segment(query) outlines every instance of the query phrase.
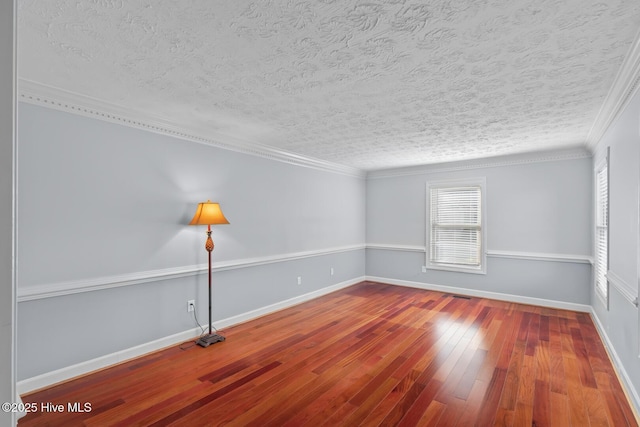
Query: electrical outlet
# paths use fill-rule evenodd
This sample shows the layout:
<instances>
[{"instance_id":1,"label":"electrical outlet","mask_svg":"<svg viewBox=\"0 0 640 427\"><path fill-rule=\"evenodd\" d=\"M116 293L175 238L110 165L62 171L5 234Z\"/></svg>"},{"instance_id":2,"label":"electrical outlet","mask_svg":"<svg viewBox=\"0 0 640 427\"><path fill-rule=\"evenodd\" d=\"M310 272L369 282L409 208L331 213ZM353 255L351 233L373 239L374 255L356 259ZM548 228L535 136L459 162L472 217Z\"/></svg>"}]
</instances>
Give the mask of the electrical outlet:
<instances>
[{"instance_id":1,"label":"electrical outlet","mask_svg":"<svg viewBox=\"0 0 640 427\"><path fill-rule=\"evenodd\" d=\"M426 273L427 272L427 268L426 266L422 266L422 273Z\"/></svg>"},{"instance_id":2,"label":"electrical outlet","mask_svg":"<svg viewBox=\"0 0 640 427\"><path fill-rule=\"evenodd\" d=\"M299 277L298 275L297 280L298 285L301 285L302 283L302 279L300 275Z\"/></svg>"},{"instance_id":3,"label":"electrical outlet","mask_svg":"<svg viewBox=\"0 0 640 427\"><path fill-rule=\"evenodd\" d=\"M193 312L195 309L195 300L188 300L187 302L188 308L188 312Z\"/></svg>"},{"instance_id":4,"label":"electrical outlet","mask_svg":"<svg viewBox=\"0 0 640 427\"><path fill-rule=\"evenodd\" d=\"M332 266L330 269L330 275L333 276L334 274L334 269Z\"/></svg>"}]
</instances>

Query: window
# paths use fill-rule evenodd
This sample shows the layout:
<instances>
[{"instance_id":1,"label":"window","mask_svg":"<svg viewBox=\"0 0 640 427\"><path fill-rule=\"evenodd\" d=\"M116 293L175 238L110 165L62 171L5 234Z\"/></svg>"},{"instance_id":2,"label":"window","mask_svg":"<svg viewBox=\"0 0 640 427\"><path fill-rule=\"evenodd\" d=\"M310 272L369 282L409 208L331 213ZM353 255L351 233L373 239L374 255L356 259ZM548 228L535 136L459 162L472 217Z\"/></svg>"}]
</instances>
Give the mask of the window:
<instances>
[{"instance_id":1,"label":"window","mask_svg":"<svg viewBox=\"0 0 640 427\"><path fill-rule=\"evenodd\" d=\"M427 198L427 268L481 273L485 273L484 239L484 220L483 207L484 179L457 183L428 183Z\"/></svg>"},{"instance_id":2,"label":"window","mask_svg":"<svg viewBox=\"0 0 640 427\"><path fill-rule=\"evenodd\" d=\"M606 276L608 269L608 166L606 160L605 163L596 173L596 232L595 241L596 245L595 252L595 282L596 294L600 296L606 303L608 298L608 285Z\"/></svg>"}]
</instances>

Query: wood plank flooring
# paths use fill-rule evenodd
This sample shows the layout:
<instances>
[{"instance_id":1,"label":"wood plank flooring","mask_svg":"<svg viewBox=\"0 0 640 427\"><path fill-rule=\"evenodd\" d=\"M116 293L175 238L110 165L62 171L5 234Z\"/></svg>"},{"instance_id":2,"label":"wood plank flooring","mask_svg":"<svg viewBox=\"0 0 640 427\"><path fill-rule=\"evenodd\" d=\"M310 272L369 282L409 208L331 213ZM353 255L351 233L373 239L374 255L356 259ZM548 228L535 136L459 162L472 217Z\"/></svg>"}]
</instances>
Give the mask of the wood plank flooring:
<instances>
[{"instance_id":1,"label":"wood plank flooring","mask_svg":"<svg viewBox=\"0 0 640 427\"><path fill-rule=\"evenodd\" d=\"M204 348L192 346L183 351L178 345L23 397L24 402L63 404L64 413L34 412L20 420L19 426L304 426L416 426L638 426L637 421L588 314L475 298L462 298L453 295L370 282L364 282L314 300L225 330L227 341ZM68 403L90 403L91 412L69 413Z\"/></svg>"}]
</instances>

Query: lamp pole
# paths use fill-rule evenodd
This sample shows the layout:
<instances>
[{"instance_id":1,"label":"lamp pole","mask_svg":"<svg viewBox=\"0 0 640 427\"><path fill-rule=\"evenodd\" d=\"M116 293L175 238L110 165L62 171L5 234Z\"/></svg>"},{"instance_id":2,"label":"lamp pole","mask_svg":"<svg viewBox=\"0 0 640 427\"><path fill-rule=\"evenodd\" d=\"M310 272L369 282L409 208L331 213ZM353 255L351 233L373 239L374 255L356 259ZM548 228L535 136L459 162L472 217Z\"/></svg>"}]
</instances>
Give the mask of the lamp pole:
<instances>
[{"instance_id":1,"label":"lamp pole","mask_svg":"<svg viewBox=\"0 0 640 427\"><path fill-rule=\"evenodd\" d=\"M208 225L207 236L205 247L208 253L208 295L209 305L208 309L209 331L209 335L213 334L212 333L212 252L214 248L214 244L211 235L212 231L210 225Z\"/></svg>"},{"instance_id":2,"label":"lamp pole","mask_svg":"<svg viewBox=\"0 0 640 427\"><path fill-rule=\"evenodd\" d=\"M205 248L208 253L208 316L209 324L208 333L200 337L196 342L199 346L206 347L217 342L224 341L225 337L213 332L212 329L212 263L211 258L214 247L214 243L211 237L212 232L211 227L212 224L230 224L222 212L218 203L214 203L209 200L206 202L200 203L193 218L189 225L207 225L207 239L205 244Z\"/></svg>"}]
</instances>

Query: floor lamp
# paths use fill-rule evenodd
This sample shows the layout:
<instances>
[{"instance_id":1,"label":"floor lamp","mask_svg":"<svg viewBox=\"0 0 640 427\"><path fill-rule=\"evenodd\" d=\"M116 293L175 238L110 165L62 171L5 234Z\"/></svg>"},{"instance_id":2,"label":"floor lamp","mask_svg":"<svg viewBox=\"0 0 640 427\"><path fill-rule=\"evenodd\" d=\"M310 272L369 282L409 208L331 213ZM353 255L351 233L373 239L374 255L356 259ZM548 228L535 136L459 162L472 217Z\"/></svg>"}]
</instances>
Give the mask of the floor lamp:
<instances>
[{"instance_id":1,"label":"floor lamp","mask_svg":"<svg viewBox=\"0 0 640 427\"><path fill-rule=\"evenodd\" d=\"M211 225L216 224L229 224L229 221L224 216L218 203L214 203L207 199L207 202L199 203L195 214L189 225L208 225L205 248L208 253L208 287L209 309L209 327L208 334L202 336L197 340L197 344L203 347L206 347L217 342L225 340L225 337L212 332L212 293L211 289L212 277L211 254L214 248L214 244L211 235Z\"/></svg>"}]
</instances>

